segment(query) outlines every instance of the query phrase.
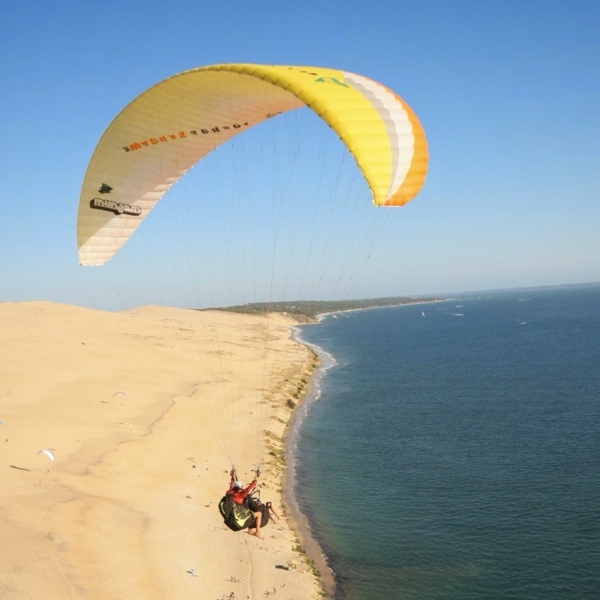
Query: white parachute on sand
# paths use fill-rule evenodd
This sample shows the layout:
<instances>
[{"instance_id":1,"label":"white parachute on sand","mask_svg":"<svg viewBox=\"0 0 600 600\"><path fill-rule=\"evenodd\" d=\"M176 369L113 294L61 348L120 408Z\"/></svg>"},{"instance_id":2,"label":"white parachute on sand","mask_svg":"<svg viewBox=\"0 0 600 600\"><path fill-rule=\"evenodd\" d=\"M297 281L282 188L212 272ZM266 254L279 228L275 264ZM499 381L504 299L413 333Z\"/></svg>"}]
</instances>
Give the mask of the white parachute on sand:
<instances>
[{"instance_id":1,"label":"white parachute on sand","mask_svg":"<svg viewBox=\"0 0 600 600\"><path fill-rule=\"evenodd\" d=\"M55 456L51 450L47 449L42 449L38 451L37 455L43 454L47 456L51 461L54 461L55 460Z\"/></svg>"}]
</instances>

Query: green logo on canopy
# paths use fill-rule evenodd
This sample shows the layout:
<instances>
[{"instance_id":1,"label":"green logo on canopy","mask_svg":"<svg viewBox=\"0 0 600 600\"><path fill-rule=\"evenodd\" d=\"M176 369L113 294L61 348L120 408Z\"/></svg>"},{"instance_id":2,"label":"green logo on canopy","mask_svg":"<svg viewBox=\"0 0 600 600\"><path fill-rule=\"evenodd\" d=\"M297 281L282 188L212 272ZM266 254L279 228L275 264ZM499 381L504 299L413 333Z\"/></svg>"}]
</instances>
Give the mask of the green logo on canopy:
<instances>
[{"instance_id":1,"label":"green logo on canopy","mask_svg":"<svg viewBox=\"0 0 600 600\"><path fill-rule=\"evenodd\" d=\"M339 81L337 78L331 77L320 77L315 80L317 82L332 83L348 88L351 86Z\"/></svg>"}]
</instances>

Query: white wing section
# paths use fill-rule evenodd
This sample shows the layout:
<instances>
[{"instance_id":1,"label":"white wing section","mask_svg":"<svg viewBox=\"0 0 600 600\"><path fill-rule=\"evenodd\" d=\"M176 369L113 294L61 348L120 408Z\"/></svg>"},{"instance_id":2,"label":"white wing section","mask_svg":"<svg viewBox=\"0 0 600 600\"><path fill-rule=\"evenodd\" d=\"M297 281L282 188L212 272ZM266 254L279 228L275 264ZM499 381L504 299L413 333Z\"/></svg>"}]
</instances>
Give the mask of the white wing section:
<instances>
[{"instance_id":1,"label":"white wing section","mask_svg":"<svg viewBox=\"0 0 600 600\"><path fill-rule=\"evenodd\" d=\"M393 159L393 169L390 187L384 201L389 200L398 190L402 184L409 170L414 154L414 145L415 139L409 116L399 100L382 85L368 78L352 73L344 72L346 80L363 93L378 111L386 126L391 143Z\"/></svg>"}]
</instances>

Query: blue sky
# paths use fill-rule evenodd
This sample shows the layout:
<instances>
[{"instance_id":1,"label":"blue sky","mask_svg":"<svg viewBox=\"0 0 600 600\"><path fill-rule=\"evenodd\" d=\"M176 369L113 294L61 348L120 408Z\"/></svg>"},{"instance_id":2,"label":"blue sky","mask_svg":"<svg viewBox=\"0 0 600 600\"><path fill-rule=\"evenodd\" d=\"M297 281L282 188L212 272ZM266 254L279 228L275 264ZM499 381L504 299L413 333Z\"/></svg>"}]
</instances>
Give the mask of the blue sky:
<instances>
[{"instance_id":1,"label":"blue sky","mask_svg":"<svg viewBox=\"0 0 600 600\"><path fill-rule=\"evenodd\" d=\"M412 106L426 130L431 158L429 174L421 195L392 218L354 293L358 297L434 293L600 281L600 113L600 4L594 1L551 1L308 2L298 3L272 2L109 2L3 3L0 12L0 110L1 128L0 301L42 300L114 308L111 294L96 285L97 270L78 267L75 225L80 188L92 152L103 131L123 107L150 86L182 70L215 63L232 62L326 66L357 72L379 81L398 92Z\"/></svg>"}]
</instances>

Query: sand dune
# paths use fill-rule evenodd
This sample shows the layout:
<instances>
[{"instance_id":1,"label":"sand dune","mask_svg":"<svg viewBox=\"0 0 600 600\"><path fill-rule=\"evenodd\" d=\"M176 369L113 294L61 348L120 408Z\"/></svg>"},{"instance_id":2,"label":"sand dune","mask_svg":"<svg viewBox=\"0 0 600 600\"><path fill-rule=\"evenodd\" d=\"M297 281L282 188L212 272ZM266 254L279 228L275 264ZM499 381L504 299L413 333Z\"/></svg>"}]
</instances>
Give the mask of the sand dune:
<instances>
[{"instance_id":1,"label":"sand dune","mask_svg":"<svg viewBox=\"0 0 600 600\"><path fill-rule=\"evenodd\" d=\"M228 486L229 455L235 456L241 477L251 480L257 448L273 461L263 468L261 496L280 506L281 464L276 461L289 411L285 401L310 373L315 360L307 349L291 341L285 316L258 317L147 307L128 312L110 313L42 302L0 304L0 456L0 597L5 599L42 598L152 599L221 598L233 591L237 599L257 599L276 590L277 597L302 600L319 597L319 583L295 550L295 536L285 520L264 530L266 541L224 528L216 505ZM293 572L275 568L292 560L299 568ZM46 448L55 454L54 462L38 450ZM265 422L272 434L262 435Z\"/></svg>"}]
</instances>

